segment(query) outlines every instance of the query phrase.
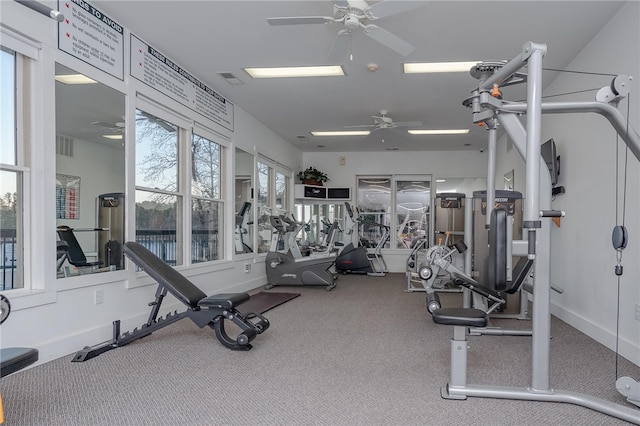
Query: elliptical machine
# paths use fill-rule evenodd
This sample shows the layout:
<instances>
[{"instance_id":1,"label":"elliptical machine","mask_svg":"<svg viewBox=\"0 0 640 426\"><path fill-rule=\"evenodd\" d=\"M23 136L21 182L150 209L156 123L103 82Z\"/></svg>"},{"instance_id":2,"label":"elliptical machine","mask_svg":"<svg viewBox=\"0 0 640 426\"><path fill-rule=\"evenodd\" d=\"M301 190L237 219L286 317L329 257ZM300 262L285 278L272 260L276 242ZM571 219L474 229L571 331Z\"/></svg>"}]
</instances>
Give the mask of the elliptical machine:
<instances>
[{"instance_id":1,"label":"elliptical machine","mask_svg":"<svg viewBox=\"0 0 640 426\"><path fill-rule=\"evenodd\" d=\"M358 225L364 224L381 228L381 236L373 252L369 252L366 247L359 245L354 245L352 241L344 247L336 259L335 263L336 271L344 273L365 274L372 276L385 276L388 271L386 263L383 258L381 252L382 248L389 238L389 227L385 225L375 222L361 220L359 213L357 216L349 203L345 202L346 209L351 226L347 227L347 234L354 234L358 239Z\"/></svg>"},{"instance_id":2,"label":"elliptical machine","mask_svg":"<svg viewBox=\"0 0 640 426\"><path fill-rule=\"evenodd\" d=\"M294 221L286 222L282 216L271 216L270 220L274 231L269 252L266 257L266 271L268 283L265 288L269 289L273 287L286 285L293 286L326 286L327 292L335 287L334 275L329 271L335 260L335 255L327 255L319 257L309 256L302 256L300 249L295 240L295 236L299 228Z\"/></svg>"}]
</instances>

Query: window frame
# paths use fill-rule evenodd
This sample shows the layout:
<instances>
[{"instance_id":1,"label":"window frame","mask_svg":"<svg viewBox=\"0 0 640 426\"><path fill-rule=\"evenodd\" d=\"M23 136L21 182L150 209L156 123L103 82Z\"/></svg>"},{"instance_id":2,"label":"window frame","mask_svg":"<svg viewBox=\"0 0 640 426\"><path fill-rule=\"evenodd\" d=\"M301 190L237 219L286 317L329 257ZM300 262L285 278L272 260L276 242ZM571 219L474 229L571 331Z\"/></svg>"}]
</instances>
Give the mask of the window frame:
<instances>
[{"instance_id":1,"label":"window frame","mask_svg":"<svg viewBox=\"0 0 640 426\"><path fill-rule=\"evenodd\" d=\"M230 241L228 237L227 225L228 219L226 197L227 192L227 181L226 174L231 170L228 166L230 151L229 144L216 132L198 123L194 123L191 127L188 150L189 150L189 160L188 171L189 181L184 183L188 186L188 205L192 206L193 200L198 199L217 204L218 217L222 219L218 223L218 253L219 257L211 260L195 262L192 250L192 242L188 248L188 253L189 265L199 265L214 262L220 262L230 259L229 249L225 246L225 242ZM205 197L193 194L192 166L194 163L191 157L193 153L191 147L195 136L205 139L209 142L217 145L219 150L219 168L218 173L219 177L217 197ZM189 215L190 228L189 229L190 241L193 242L193 226L191 215ZM189 211L194 213L190 206Z\"/></svg>"},{"instance_id":2,"label":"window frame","mask_svg":"<svg viewBox=\"0 0 640 426\"><path fill-rule=\"evenodd\" d=\"M361 193L360 180L381 180L389 181L390 188L389 207L389 212L373 212L373 214L388 218L388 223L384 223L390 227L389 232L389 240L382 249L389 250L410 251L410 248L399 247L398 228L401 224L398 217L398 206L397 201L398 197L397 188L397 183L400 182L418 180L429 182L429 186L428 209L426 213L426 236L431 242L433 225L432 220L433 188L434 182L432 174L424 173L426 174L413 174L409 175L399 174L385 174L375 175L371 174L363 175L356 175L356 193L355 197L356 205L363 215L369 213L362 210L360 203ZM360 226L358 232L358 239L363 240L363 232Z\"/></svg>"},{"instance_id":3,"label":"window frame","mask_svg":"<svg viewBox=\"0 0 640 426\"><path fill-rule=\"evenodd\" d=\"M13 158L12 163L0 163L0 171L16 174L16 218L15 241L13 251L16 265L15 270L12 274L12 282L17 283L10 288L1 288L0 291L30 291L38 288L28 284L33 282L31 278L31 256L26 255L31 252L29 220L34 220L26 214L31 211L30 202L32 196L31 179L31 172L27 156L29 151L30 141L27 135L32 133L25 128L30 119L31 112L29 107L34 101L29 94L34 81L29 72L30 62L34 60L33 53L18 49L25 47L23 42L2 28L2 51L13 57L13 113Z\"/></svg>"},{"instance_id":4,"label":"window frame","mask_svg":"<svg viewBox=\"0 0 640 426\"><path fill-rule=\"evenodd\" d=\"M197 267L228 262L232 255L230 249L223 242L232 240L232 230L228 230L229 216L228 208L230 204L226 200L226 194L230 193L228 187L230 179L225 175L229 170L228 164L230 160L230 143L229 138L201 123L193 120L177 111L166 106L157 104L154 100L138 93L135 99L134 111L141 110L177 126L177 187L176 191L168 191L137 185L135 179L136 152L135 147L135 125L134 123L132 148L127 152L130 163L129 169L134 193L139 190L149 192L154 192L178 196L178 203L176 231L176 265L171 265L179 269L190 267ZM222 241L217 259L198 262L193 262L192 243L192 204L194 199L201 199L219 204L218 213L222 223L218 230L218 234ZM192 145L194 134L218 145L220 150L220 177L218 198L201 197L192 193ZM135 218L135 196L133 196L129 206L133 215L128 217L130 239L136 239L137 224Z\"/></svg>"}]
</instances>

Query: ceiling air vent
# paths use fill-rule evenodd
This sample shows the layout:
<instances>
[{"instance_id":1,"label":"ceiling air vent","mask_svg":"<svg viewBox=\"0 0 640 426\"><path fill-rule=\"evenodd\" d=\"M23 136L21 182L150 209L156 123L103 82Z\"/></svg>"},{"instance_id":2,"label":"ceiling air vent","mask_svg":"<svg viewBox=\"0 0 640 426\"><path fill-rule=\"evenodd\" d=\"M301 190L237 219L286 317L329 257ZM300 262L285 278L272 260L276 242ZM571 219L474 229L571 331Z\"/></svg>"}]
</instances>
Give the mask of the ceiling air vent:
<instances>
[{"instance_id":1,"label":"ceiling air vent","mask_svg":"<svg viewBox=\"0 0 640 426\"><path fill-rule=\"evenodd\" d=\"M222 73L217 73L230 84L233 85L240 85L244 84L244 83L231 73L227 72L220 72Z\"/></svg>"},{"instance_id":2,"label":"ceiling air vent","mask_svg":"<svg viewBox=\"0 0 640 426\"><path fill-rule=\"evenodd\" d=\"M56 137L56 154L62 156L73 157L73 152L74 140L73 138L57 134Z\"/></svg>"}]
</instances>

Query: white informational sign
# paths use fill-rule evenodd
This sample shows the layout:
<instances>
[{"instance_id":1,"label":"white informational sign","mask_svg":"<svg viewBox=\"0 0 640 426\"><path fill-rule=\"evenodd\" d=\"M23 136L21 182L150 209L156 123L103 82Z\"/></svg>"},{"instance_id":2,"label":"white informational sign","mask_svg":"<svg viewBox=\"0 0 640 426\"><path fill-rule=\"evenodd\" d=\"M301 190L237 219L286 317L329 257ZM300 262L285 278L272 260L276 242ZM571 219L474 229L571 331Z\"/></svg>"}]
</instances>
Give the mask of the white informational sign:
<instances>
[{"instance_id":1,"label":"white informational sign","mask_svg":"<svg viewBox=\"0 0 640 426\"><path fill-rule=\"evenodd\" d=\"M233 120L234 106L223 97L205 85L155 49L143 42L132 34L131 38L130 69L131 76L135 78L226 128L232 131L235 129Z\"/></svg>"},{"instance_id":2,"label":"white informational sign","mask_svg":"<svg viewBox=\"0 0 640 426\"><path fill-rule=\"evenodd\" d=\"M122 80L124 76L124 30L122 26L114 21L106 15L83 0L58 0L58 8L66 18L58 24L58 48L81 60Z\"/></svg>"}]
</instances>

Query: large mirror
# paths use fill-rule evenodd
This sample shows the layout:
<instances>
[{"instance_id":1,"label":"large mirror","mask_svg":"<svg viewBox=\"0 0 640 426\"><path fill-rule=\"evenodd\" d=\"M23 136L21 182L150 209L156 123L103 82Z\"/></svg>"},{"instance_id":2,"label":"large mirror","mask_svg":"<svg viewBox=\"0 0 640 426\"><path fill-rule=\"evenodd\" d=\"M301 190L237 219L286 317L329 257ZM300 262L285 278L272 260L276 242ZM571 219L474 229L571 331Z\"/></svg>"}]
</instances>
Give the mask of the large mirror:
<instances>
[{"instance_id":1,"label":"large mirror","mask_svg":"<svg viewBox=\"0 0 640 426\"><path fill-rule=\"evenodd\" d=\"M58 240L57 247L57 277L64 277L122 269L125 263L122 252L122 245L124 241L125 143L125 95L60 64L56 64L56 82L55 86L56 110L56 220Z\"/></svg>"},{"instance_id":2,"label":"large mirror","mask_svg":"<svg viewBox=\"0 0 640 426\"><path fill-rule=\"evenodd\" d=\"M234 245L236 254L253 253L254 241L254 229L253 217L254 203L252 191L253 185L254 157L255 156L236 147L235 154L235 212Z\"/></svg>"}]
</instances>

